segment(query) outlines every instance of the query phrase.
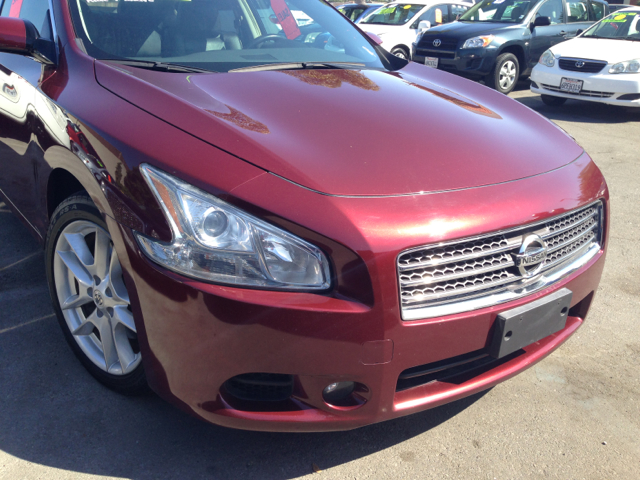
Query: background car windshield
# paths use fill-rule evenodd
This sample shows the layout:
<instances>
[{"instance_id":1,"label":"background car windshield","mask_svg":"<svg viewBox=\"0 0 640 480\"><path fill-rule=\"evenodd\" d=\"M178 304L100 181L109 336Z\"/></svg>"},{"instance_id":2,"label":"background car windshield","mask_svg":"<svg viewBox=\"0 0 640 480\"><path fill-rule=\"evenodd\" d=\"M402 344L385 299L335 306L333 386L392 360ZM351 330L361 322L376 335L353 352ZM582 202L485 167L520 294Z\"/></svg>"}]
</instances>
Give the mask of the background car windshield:
<instances>
[{"instance_id":1,"label":"background car windshield","mask_svg":"<svg viewBox=\"0 0 640 480\"><path fill-rule=\"evenodd\" d=\"M132 1L70 0L76 35L81 39L88 54L99 59L126 59L179 64L214 71L223 72L248 66L288 62L298 63L311 62L329 63L342 62L359 63L372 68L384 68L381 59L368 39L343 16L322 0L202 0L180 1L170 0Z\"/></svg>"},{"instance_id":2,"label":"background car windshield","mask_svg":"<svg viewBox=\"0 0 640 480\"><path fill-rule=\"evenodd\" d=\"M407 23L415 15L424 8L424 5L406 4L395 4L390 6L384 6L372 13L359 23L364 24L402 25Z\"/></svg>"},{"instance_id":3,"label":"background car windshield","mask_svg":"<svg viewBox=\"0 0 640 480\"><path fill-rule=\"evenodd\" d=\"M621 39L640 40L640 12L615 12L610 15L594 26L583 34L584 37L593 37L604 38Z\"/></svg>"},{"instance_id":4,"label":"background car windshield","mask_svg":"<svg viewBox=\"0 0 640 480\"><path fill-rule=\"evenodd\" d=\"M475 22L490 22L519 23L523 21L529 11L537 4L539 0L484 0L478 3L461 16L460 21Z\"/></svg>"}]
</instances>

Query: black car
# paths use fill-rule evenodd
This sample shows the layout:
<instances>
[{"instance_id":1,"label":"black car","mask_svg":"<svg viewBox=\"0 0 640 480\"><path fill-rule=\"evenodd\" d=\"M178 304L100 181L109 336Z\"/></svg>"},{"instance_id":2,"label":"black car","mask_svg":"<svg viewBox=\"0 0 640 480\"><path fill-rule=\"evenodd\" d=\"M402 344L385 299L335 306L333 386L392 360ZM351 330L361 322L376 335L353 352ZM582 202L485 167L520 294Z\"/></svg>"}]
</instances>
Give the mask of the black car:
<instances>
[{"instance_id":1,"label":"black car","mask_svg":"<svg viewBox=\"0 0 640 480\"><path fill-rule=\"evenodd\" d=\"M513 89L519 77L528 75L544 51L556 44L574 37L594 22L601 19L609 13L608 2L601 0L483 0L460 17L459 21L429 29L412 45L412 60L475 79L485 79L487 85L505 94Z\"/></svg>"}]
</instances>

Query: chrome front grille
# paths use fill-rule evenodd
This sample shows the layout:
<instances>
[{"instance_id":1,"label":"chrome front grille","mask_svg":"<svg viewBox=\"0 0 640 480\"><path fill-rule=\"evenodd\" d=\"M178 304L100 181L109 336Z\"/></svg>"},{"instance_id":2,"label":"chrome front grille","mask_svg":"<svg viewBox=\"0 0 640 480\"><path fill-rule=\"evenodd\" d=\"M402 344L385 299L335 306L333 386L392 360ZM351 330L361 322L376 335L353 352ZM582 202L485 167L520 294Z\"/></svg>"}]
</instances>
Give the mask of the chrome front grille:
<instances>
[{"instance_id":1,"label":"chrome front grille","mask_svg":"<svg viewBox=\"0 0 640 480\"><path fill-rule=\"evenodd\" d=\"M600 201L588 206L545 221L475 238L416 248L400 253L397 262L403 320L411 320L462 312L505 302L531 293L559 280L581 266L599 251L602 241L603 209ZM546 258L532 270L518 265L524 252L520 251L524 240L533 235L545 244Z\"/></svg>"}]
</instances>

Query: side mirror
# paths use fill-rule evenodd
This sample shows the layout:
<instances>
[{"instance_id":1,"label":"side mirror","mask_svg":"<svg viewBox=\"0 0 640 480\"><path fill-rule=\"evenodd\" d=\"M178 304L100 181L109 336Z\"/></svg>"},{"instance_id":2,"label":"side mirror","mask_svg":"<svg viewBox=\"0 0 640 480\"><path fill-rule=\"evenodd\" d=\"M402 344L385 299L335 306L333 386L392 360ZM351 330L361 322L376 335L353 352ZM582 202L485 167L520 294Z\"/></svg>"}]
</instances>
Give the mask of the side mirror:
<instances>
[{"instance_id":1,"label":"side mirror","mask_svg":"<svg viewBox=\"0 0 640 480\"><path fill-rule=\"evenodd\" d=\"M420 21L418 27L418 35L431 28L431 24L430 21L426 21L422 20L424 21Z\"/></svg>"},{"instance_id":2,"label":"side mirror","mask_svg":"<svg viewBox=\"0 0 640 480\"><path fill-rule=\"evenodd\" d=\"M373 33L369 32L365 32L377 45L381 45L383 42L383 41L380 37Z\"/></svg>"},{"instance_id":3,"label":"side mirror","mask_svg":"<svg viewBox=\"0 0 640 480\"><path fill-rule=\"evenodd\" d=\"M0 52L12 53L32 57L43 64L54 64L55 54L55 46L54 42L39 37L37 29L30 21L11 17L0 17Z\"/></svg>"},{"instance_id":4,"label":"side mirror","mask_svg":"<svg viewBox=\"0 0 640 480\"><path fill-rule=\"evenodd\" d=\"M584 31L583 29L578 29L575 35L577 36L581 35Z\"/></svg>"},{"instance_id":5,"label":"side mirror","mask_svg":"<svg viewBox=\"0 0 640 480\"><path fill-rule=\"evenodd\" d=\"M545 16L541 16L536 18L533 24L534 27L539 27L552 25L549 17Z\"/></svg>"}]
</instances>

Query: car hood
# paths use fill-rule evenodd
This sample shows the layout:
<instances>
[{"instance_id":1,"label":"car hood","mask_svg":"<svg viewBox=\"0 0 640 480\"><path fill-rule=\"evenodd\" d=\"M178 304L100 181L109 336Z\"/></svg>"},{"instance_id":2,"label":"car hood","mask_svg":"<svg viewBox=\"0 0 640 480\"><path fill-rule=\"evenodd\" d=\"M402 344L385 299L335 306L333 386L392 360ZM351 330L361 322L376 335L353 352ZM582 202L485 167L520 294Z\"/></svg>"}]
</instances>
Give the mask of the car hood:
<instances>
[{"instance_id":1,"label":"car hood","mask_svg":"<svg viewBox=\"0 0 640 480\"><path fill-rule=\"evenodd\" d=\"M584 37L580 37L558 44L551 49L556 56L599 60L606 61L611 64L634 59L640 58L640 42L636 41L622 40L600 39Z\"/></svg>"},{"instance_id":2,"label":"car hood","mask_svg":"<svg viewBox=\"0 0 640 480\"><path fill-rule=\"evenodd\" d=\"M556 126L520 103L476 83L427 67L411 63L400 71L354 70L300 70L199 74L166 73L96 61L96 79L108 90L182 130L261 168L303 186L326 194L364 196L385 196L460 189L511 181L556 169L577 158L583 150Z\"/></svg>"},{"instance_id":3,"label":"car hood","mask_svg":"<svg viewBox=\"0 0 640 480\"><path fill-rule=\"evenodd\" d=\"M451 23L435 26L426 31L425 36L440 35L462 39L466 39L481 35L496 34L504 31L523 28L521 24L509 24L494 22L464 22L458 21Z\"/></svg>"}]
</instances>

